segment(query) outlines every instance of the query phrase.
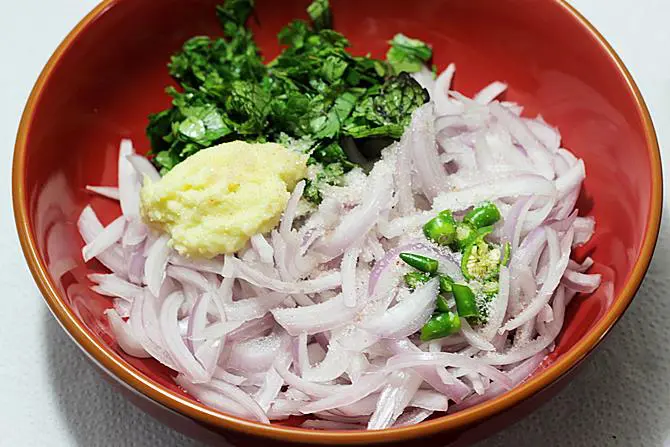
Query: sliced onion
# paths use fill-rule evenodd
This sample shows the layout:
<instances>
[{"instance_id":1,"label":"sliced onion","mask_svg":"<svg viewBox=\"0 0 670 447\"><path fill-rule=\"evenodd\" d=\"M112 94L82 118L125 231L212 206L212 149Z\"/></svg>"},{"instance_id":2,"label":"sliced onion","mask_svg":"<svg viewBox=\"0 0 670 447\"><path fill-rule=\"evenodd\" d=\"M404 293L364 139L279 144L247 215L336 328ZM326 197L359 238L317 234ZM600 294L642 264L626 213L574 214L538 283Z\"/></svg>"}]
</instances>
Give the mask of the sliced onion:
<instances>
[{"instance_id":1,"label":"sliced onion","mask_svg":"<svg viewBox=\"0 0 670 447\"><path fill-rule=\"evenodd\" d=\"M313 382L303 379L290 372L287 365L282 363L281 356L275 363L275 367L277 371L282 377L286 384L292 388L313 397L324 398L340 392L346 385L332 385Z\"/></svg>"},{"instance_id":2,"label":"sliced onion","mask_svg":"<svg viewBox=\"0 0 670 447\"><path fill-rule=\"evenodd\" d=\"M113 309L108 309L104 312L107 317L111 329L116 339L116 341L124 352L132 356L140 358L149 358L152 356L144 350L141 344L132 330L129 323L123 321L117 312Z\"/></svg>"},{"instance_id":3,"label":"sliced onion","mask_svg":"<svg viewBox=\"0 0 670 447\"><path fill-rule=\"evenodd\" d=\"M403 138L408 138L411 151L412 164L417 174L415 180L420 185L420 189L424 196L430 201L441 191L447 188L450 182L447 177L446 172L439 158L435 136L433 103L427 103L414 111L409 129Z\"/></svg>"},{"instance_id":4,"label":"sliced onion","mask_svg":"<svg viewBox=\"0 0 670 447\"><path fill-rule=\"evenodd\" d=\"M153 182L158 182L161 178L159 173L151 162L146 158L142 156L138 155L131 155L133 154L127 156L127 159L133 167L138 175L142 181L147 177Z\"/></svg>"},{"instance_id":5,"label":"sliced onion","mask_svg":"<svg viewBox=\"0 0 670 447\"><path fill-rule=\"evenodd\" d=\"M566 296L565 289L561 286L555 291L552 309L554 319L548 323L540 336L520 346L515 346L506 352L500 353L488 353L480 358L481 360L491 365L508 365L522 361L541 352L553 343L563 324L566 301Z\"/></svg>"},{"instance_id":6,"label":"sliced onion","mask_svg":"<svg viewBox=\"0 0 670 447\"><path fill-rule=\"evenodd\" d=\"M250 339L264 334L274 326L274 320L271 314L266 314L264 317L248 321L233 330L229 330L225 332L227 335L227 340L234 341L241 341Z\"/></svg>"},{"instance_id":7,"label":"sliced onion","mask_svg":"<svg viewBox=\"0 0 670 447\"><path fill-rule=\"evenodd\" d=\"M388 384L384 386L380 394L375 410L368 423L369 430L389 428L402 413L415 395L422 381L422 379L417 374L410 371L405 372L399 371L390 375L387 380Z\"/></svg>"},{"instance_id":8,"label":"sliced onion","mask_svg":"<svg viewBox=\"0 0 670 447\"><path fill-rule=\"evenodd\" d=\"M522 362L522 363L506 373L514 385L517 386L530 376L538 367L546 356L546 352L539 352L539 353ZM475 395L465 400L461 403L453 406L449 409L450 414L494 398L508 390L498 383L493 383L486 391L484 395Z\"/></svg>"},{"instance_id":9,"label":"sliced onion","mask_svg":"<svg viewBox=\"0 0 670 447\"><path fill-rule=\"evenodd\" d=\"M419 366L440 366L463 367L479 373L510 388L513 386L509 378L495 368L490 366L486 363L479 360L473 359L457 354L441 352L439 353L427 353L409 353L399 354L389 358L385 367L385 371L392 371Z\"/></svg>"},{"instance_id":10,"label":"sliced onion","mask_svg":"<svg viewBox=\"0 0 670 447\"><path fill-rule=\"evenodd\" d=\"M435 103L436 110L439 115L448 114L454 111L454 107L451 105L448 93L451 87L452 80L456 69L455 65L452 62L436 79L433 91L431 97Z\"/></svg>"},{"instance_id":11,"label":"sliced onion","mask_svg":"<svg viewBox=\"0 0 670 447\"><path fill-rule=\"evenodd\" d=\"M84 261L87 262L93 258L97 257L115 244L122 238L126 225L126 221L124 217L119 217L102 230L93 240L83 247L82 252Z\"/></svg>"},{"instance_id":12,"label":"sliced onion","mask_svg":"<svg viewBox=\"0 0 670 447\"><path fill-rule=\"evenodd\" d=\"M337 343L331 343L324 359L315 366L301 367L302 373L302 377L306 380L314 382L326 382L337 379L348 369L351 359L353 353L341 348Z\"/></svg>"},{"instance_id":13,"label":"sliced onion","mask_svg":"<svg viewBox=\"0 0 670 447\"><path fill-rule=\"evenodd\" d=\"M485 105L496 99L500 95L507 90L507 84L497 81L490 84L476 94L473 99L477 102Z\"/></svg>"},{"instance_id":14,"label":"sliced onion","mask_svg":"<svg viewBox=\"0 0 670 447\"><path fill-rule=\"evenodd\" d=\"M435 76L432 70L430 70L426 65L422 66L420 71L410 74L421 86L430 92L433 91L434 86L435 82Z\"/></svg>"},{"instance_id":15,"label":"sliced onion","mask_svg":"<svg viewBox=\"0 0 670 447\"><path fill-rule=\"evenodd\" d=\"M344 253L341 264L342 284L342 291L344 304L348 307L356 307L356 267L360 250L357 246L349 249Z\"/></svg>"},{"instance_id":16,"label":"sliced onion","mask_svg":"<svg viewBox=\"0 0 670 447\"><path fill-rule=\"evenodd\" d=\"M351 404L363 398L376 391L384 385L384 375L373 374L362 377L356 384L348 385L343 385L338 392L329 396L312 402L305 405L300 411L304 414L309 414L316 413Z\"/></svg>"},{"instance_id":17,"label":"sliced onion","mask_svg":"<svg viewBox=\"0 0 670 447\"><path fill-rule=\"evenodd\" d=\"M377 284L385 273L394 265L398 262L399 254L403 252L410 252L434 258L439 261L439 272L449 276L456 281L462 281L463 277L459 263L453 255L449 254L422 242L415 242L389 250L381 261L377 262L370 274L368 285L368 292L369 296L373 295L376 289Z\"/></svg>"},{"instance_id":18,"label":"sliced onion","mask_svg":"<svg viewBox=\"0 0 670 447\"><path fill-rule=\"evenodd\" d=\"M208 272L218 274L222 272L224 265L221 259L217 258L211 259L195 259L187 258L176 253L172 252L170 255L169 260L170 264L190 268L190 269L202 272Z\"/></svg>"},{"instance_id":19,"label":"sliced onion","mask_svg":"<svg viewBox=\"0 0 670 447\"><path fill-rule=\"evenodd\" d=\"M381 317L372 319L361 324L362 328L383 338L402 338L410 335L416 332L423 326L430 317L434 309L434 303L439 289L438 279L434 278L414 291L410 296L406 298L384 313Z\"/></svg>"},{"instance_id":20,"label":"sliced onion","mask_svg":"<svg viewBox=\"0 0 670 447\"><path fill-rule=\"evenodd\" d=\"M432 415L433 411L419 408L415 408L410 410L399 417L394 426L398 427L409 426L415 425L427 419Z\"/></svg>"},{"instance_id":21,"label":"sliced onion","mask_svg":"<svg viewBox=\"0 0 670 447\"><path fill-rule=\"evenodd\" d=\"M416 392L409 405L411 407L421 408L427 410L445 412L449 409L449 399L444 395L435 391L419 389Z\"/></svg>"},{"instance_id":22,"label":"sliced onion","mask_svg":"<svg viewBox=\"0 0 670 447\"><path fill-rule=\"evenodd\" d=\"M576 292L587 293L592 293L599 287L602 278L600 274L586 274L575 271L574 270L566 269L564 274L560 282L567 287L567 288Z\"/></svg>"},{"instance_id":23,"label":"sliced onion","mask_svg":"<svg viewBox=\"0 0 670 447\"><path fill-rule=\"evenodd\" d=\"M487 351L492 351L496 349L487 339L487 338L474 331L468 322L466 318L461 318L461 332L463 336L471 346L480 350Z\"/></svg>"},{"instance_id":24,"label":"sliced onion","mask_svg":"<svg viewBox=\"0 0 670 447\"><path fill-rule=\"evenodd\" d=\"M208 307L212 300L212 295L209 293L205 293L197 297L193 305L188 319L187 334L187 338L186 342L189 348L193 352L195 352L205 339L203 333L208 322L207 317L207 313Z\"/></svg>"},{"instance_id":25,"label":"sliced onion","mask_svg":"<svg viewBox=\"0 0 670 447\"><path fill-rule=\"evenodd\" d=\"M239 386L245 383L248 380L243 376L233 374L220 367L216 367L212 377L224 381L233 385Z\"/></svg>"},{"instance_id":26,"label":"sliced onion","mask_svg":"<svg viewBox=\"0 0 670 447\"><path fill-rule=\"evenodd\" d=\"M396 171L394 175L395 181L395 194L398 201L397 208L401 215L406 215L413 211L415 207L415 201L412 192L412 177L411 152L407 140L402 140L397 146L397 152Z\"/></svg>"},{"instance_id":27,"label":"sliced onion","mask_svg":"<svg viewBox=\"0 0 670 447\"><path fill-rule=\"evenodd\" d=\"M213 339L208 339L196 348L194 354L195 359L204 367L208 378L212 376L217 366L217 363L225 347L225 338L223 337Z\"/></svg>"},{"instance_id":28,"label":"sliced onion","mask_svg":"<svg viewBox=\"0 0 670 447\"><path fill-rule=\"evenodd\" d=\"M265 412L248 394L234 386L222 381L214 379L205 386L219 393L237 404L244 409L244 413L252 416L252 418L261 422L269 424L270 422ZM175 379L177 383L188 391L192 393L193 387L189 385L189 378L180 375Z\"/></svg>"},{"instance_id":29,"label":"sliced onion","mask_svg":"<svg viewBox=\"0 0 670 447\"><path fill-rule=\"evenodd\" d=\"M568 265L568 269L583 273L587 271L593 266L594 262L593 258L588 257L587 256L581 264L580 264L575 261L571 260L569 261Z\"/></svg>"},{"instance_id":30,"label":"sliced onion","mask_svg":"<svg viewBox=\"0 0 670 447\"><path fill-rule=\"evenodd\" d=\"M504 234L503 238L511 244L510 248L514 253L519 245L521 238L521 234L524 226L524 222L528 213L535 202L535 196L529 196L517 200L510 210L508 215L505 219L503 233Z\"/></svg>"},{"instance_id":31,"label":"sliced onion","mask_svg":"<svg viewBox=\"0 0 670 447\"><path fill-rule=\"evenodd\" d=\"M296 184L280 222L279 232L285 239L291 232L296 214L299 201L303 194L306 184L304 179Z\"/></svg>"},{"instance_id":32,"label":"sliced onion","mask_svg":"<svg viewBox=\"0 0 670 447\"><path fill-rule=\"evenodd\" d=\"M537 295L526 308L504 325L500 330L510 331L519 327L536 316L540 311L544 305L548 303L561 278L567 267L569 259L571 245L573 238L573 233L570 229L567 235L559 245L556 234L553 230L548 227L544 229L549 242L548 246L550 250L549 275L545 281Z\"/></svg>"},{"instance_id":33,"label":"sliced onion","mask_svg":"<svg viewBox=\"0 0 670 447\"><path fill-rule=\"evenodd\" d=\"M498 120L503 125L508 129L516 141L525 149L540 175L550 180L554 178L555 173L552 167L550 152L541 141L537 139L522 119L516 116L498 103L494 102L489 105L489 110Z\"/></svg>"},{"instance_id":34,"label":"sliced onion","mask_svg":"<svg viewBox=\"0 0 670 447\"><path fill-rule=\"evenodd\" d=\"M94 282L98 284L91 289L102 295L111 296L121 298L129 302L131 302L139 295L143 293L143 289L113 274L91 274L87 277Z\"/></svg>"},{"instance_id":35,"label":"sliced onion","mask_svg":"<svg viewBox=\"0 0 670 447\"><path fill-rule=\"evenodd\" d=\"M127 218L139 217L139 182L138 175L127 157L134 154L133 144L130 140L125 139L120 142L118 164L118 183L120 203L123 215Z\"/></svg>"},{"instance_id":36,"label":"sliced onion","mask_svg":"<svg viewBox=\"0 0 670 447\"><path fill-rule=\"evenodd\" d=\"M137 285L143 285L144 273L144 268L146 261L146 259L143 254L143 250L135 250L128 255L127 262L127 271L128 279L133 283Z\"/></svg>"},{"instance_id":37,"label":"sliced onion","mask_svg":"<svg viewBox=\"0 0 670 447\"><path fill-rule=\"evenodd\" d=\"M285 294L275 292L256 297L248 298L236 301L228 304L224 304L225 312L228 319L235 321L247 321L263 317L268 312L273 308L279 306L286 298Z\"/></svg>"},{"instance_id":38,"label":"sliced onion","mask_svg":"<svg viewBox=\"0 0 670 447\"><path fill-rule=\"evenodd\" d=\"M299 410L305 403L302 401L287 399L276 399L271 406L267 413L269 418L272 420L279 420L286 419L291 416L296 415L301 415Z\"/></svg>"},{"instance_id":39,"label":"sliced onion","mask_svg":"<svg viewBox=\"0 0 670 447\"><path fill-rule=\"evenodd\" d=\"M132 303L123 299L115 298L113 301L113 308L121 318L126 318L130 317L130 313L132 308Z\"/></svg>"},{"instance_id":40,"label":"sliced onion","mask_svg":"<svg viewBox=\"0 0 670 447\"><path fill-rule=\"evenodd\" d=\"M189 268L170 265L165 270L167 275L185 285L187 284L194 287L202 292L211 291L213 288L212 284L201 274Z\"/></svg>"},{"instance_id":41,"label":"sliced onion","mask_svg":"<svg viewBox=\"0 0 670 447\"><path fill-rule=\"evenodd\" d=\"M225 263L224 272L224 277L234 277L242 279L257 286L266 288L287 294L304 294L320 292L334 288L341 284L341 274L338 272L325 275L315 279L295 282L291 283L271 278L259 271L252 268L238 259L230 256Z\"/></svg>"},{"instance_id":42,"label":"sliced onion","mask_svg":"<svg viewBox=\"0 0 670 447\"><path fill-rule=\"evenodd\" d=\"M293 360L293 364L295 372L300 375L304 377L303 372L310 368L311 364L308 355L307 345L308 343L308 336L306 332L301 332L298 338L293 340L292 348Z\"/></svg>"},{"instance_id":43,"label":"sliced onion","mask_svg":"<svg viewBox=\"0 0 670 447\"><path fill-rule=\"evenodd\" d=\"M264 419L259 415L258 417L254 415L255 409L253 411L247 408L239 402L227 396L218 389L215 390L209 387L202 385L190 383L184 376L179 375L175 378L175 382L190 394L201 402L223 412L248 419L259 420ZM226 383L220 381L218 383Z\"/></svg>"},{"instance_id":44,"label":"sliced onion","mask_svg":"<svg viewBox=\"0 0 670 447\"><path fill-rule=\"evenodd\" d=\"M184 299L182 292L176 292L168 296L161 307L160 318L160 328L165 340L165 345L171 356L179 366L178 370L182 372L192 383L204 383L209 381L211 377L207 373L203 366L195 358L184 343L181 336L177 322L177 313Z\"/></svg>"},{"instance_id":45,"label":"sliced onion","mask_svg":"<svg viewBox=\"0 0 670 447\"><path fill-rule=\"evenodd\" d=\"M362 203L342 218L337 228L330 234L317 241L314 247L316 251L332 258L339 256L349 247L361 240L376 223L382 211L388 208L392 197L392 180L389 175L379 175L371 189L367 191Z\"/></svg>"},{"instance_id":46,"label":"sliced onion","mask_svg":"<svg viewBox=\"0 0 670 447\"><path fill-rule=\"evenodd\" d=\"M482 329L481 332L485 339L489 341L493 340L500 327L501 327L508 309L510 284L510 276L509 269L501 265L499 275L499 290L490 307L488 320L486 324Z\"/></svg>"},{"instance_id":47,"label":"sliced onion","mask_svg":"<svg viewBox=\"0 0 670 447\"><path fill-rule=\"evenodd\" d=\"M128 224L122 238L122 246L125 248L131 247L134 248L138 245L142 243L146 239L148 232L148 227L137 218L131 218L128 222Z\"/></svg>"},{"instance_id":48,"label":"sliced onion","mask_svg":"<svg viewBox=\"0 0 670 447\"><path fill-rule=\"evenodd\" d=\"M157 296L166 276L166 269L170 252L170 247L168 246L169 236L166 235L162 235L155 241L149 250L144 269L145 282L149 290L153 295Z\"/></svg>"},{"instance_id":49,"label":"sliced onion","mask_svg":"<svg viewBox=\"0 0 670 447\"><path fill-rule=\"evenodd\" d=\"M557 129L549 125L540 117L536 119L524 119L525 124L538 140L551 152L556 152L560 149L561 137Z\"/></svg>"},{"instance_id":50,"label":"sliced onion","mask_svg":"<svg viewBox=\"0 0 670 447\"><path fill-rule=\"evenodd\" d=\"M457 402L461 402L472 390L459 380L454 379L451 383L445 383L437 372L440 367L426 366L419 365L413 369L432 387L437 391ZM394 354L399 355L407 353L421 353L422 351L415 345L405 338L404 340L386 340L385 344Z\"/></svg>"},{"instance_id":51,"label":"sliced onion","mask_svg":"<svg viewBox=\"0 0 670 447\"><path fill-rule=\"evenodd\" d=\"M257 322L264 319L258 319L245 323L238 321L219 321L211 324L203 329L202 334L202 338L205 340L219 339L225 336L227 340L235 341L238 340L244 340L268 331L272 326L272 321L266 327L261 327ZM250 326L245 326L246 323Z\"/></svg>"},{"instance_id":52,"label":"sliced onion","mask_svg":"<svg viewBox=\"0 0 670 447\"><path fill-rule=\"evenodd\" d=\"M259 257L263 263L272 264L274 256L274 251L271 245L270 245L262 234L257 234L252 236L250 240L252 246L259 256Z\"/></svg>"},{"instance_id":53,"label":"sliced onion","mask_svg":"<svg viewBox=\"0 0 670 447\"><path fill-rule=\"evenodd\" d=\"M156 308L153 302L153 298L150 294L146 292L134 299L129 320L133 332L144 349L148 353L155 359L166 366L174 370L178 370L176 363L169 352L164 346L165 342L161 331Z\"/></svg>"},{"instance_id":54,"label":"sliced onion","mask_svg":"<svg viewBox=\"0 0 670 447\"><path fill-rule=\"evenodd\" d=\"M225 367L232 370L244 373L253 372L264 372L268 370L273 363L278 354L288 347L287 339L276 333L270 335L265 337L251 339L233 344L231 353Z\"/></svg>"},{"instance_id":55,"label":"sliced onion","mask_svg":"<svg viewBox=\"0 0 670 447\"><path fill-rule=\"evenodd\" d=\"M324 302L310 306L302 307L281 309L279 308L271 310L272 314L277 322L291 335L296 336L303 332L311 334L335 329L349 323L356 314L358 310L355 308L347 307L341 294Z\"/></svg>"},{"instance_id":56,"label":"sliced onion","mask_svg":"<svg viewBox=\"0 0 670 447\"><path fill-rule=\"evenodd\" d=\"M586 175L585 168L583 161L581 159L564 174L558 177L555 183L558 195L556 196L559 200L564 198L573 191L578 190Z\"/></svg>"},{"instance_id":57,"label":"sliced onion","mask_svg":"<svg viewBox=\"0 0 670 447\"><path fill-rule=\"evenodd\" d=\"M284 384L282 377L278 374L275 368L271 367L266 373L264 382L260 389L254 398L263 411L267 412L281 390L281 389Z\"/></svg>"},{"instance_id":58,"label":"sliced onion","mask_svg":"<svg viewBox=\"0 0 670 447\"><path fill-rule=\"evenodd\" d=\"M455 211L461 211L485 201L490 201L508 197L513 198L532 195L542 196L548 199L555 199L556 190L552 182L541 176L533 174L502 174L492 176L459 191L445 192L436 198L433 204L433 209L437 211L448 209Z\"/></svg>"},{"instance_id":59,"label":"sliced onion","mask_svg":"<svg viewBox=\"0 0 670 447\"><path fill-rule=\"evenodd\" d=\"M574 244L576 246L584 244L590 240L595 231L595 218L588 216L590 217L577 217L574 222L574 229L575 233Z\"/></svg>"}]
</instances>

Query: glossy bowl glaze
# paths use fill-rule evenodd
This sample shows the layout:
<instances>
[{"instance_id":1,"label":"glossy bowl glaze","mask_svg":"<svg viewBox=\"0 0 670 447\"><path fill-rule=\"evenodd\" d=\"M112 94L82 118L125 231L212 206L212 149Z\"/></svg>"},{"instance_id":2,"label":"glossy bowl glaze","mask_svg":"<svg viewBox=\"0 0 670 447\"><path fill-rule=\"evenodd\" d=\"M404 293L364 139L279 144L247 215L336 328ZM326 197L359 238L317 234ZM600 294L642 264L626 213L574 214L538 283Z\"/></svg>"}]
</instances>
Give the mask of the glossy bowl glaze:
<instances>
[{"instance_id":1,"label":"glossy bowl glaze","mask_svg":"<svg viewBox=\"0 0 670 447\"><path fill-rule=\"evenodd\" d=\"M133 359L121 352L110 334L103 312L112 302L90 291L86 274L104 270L95 261L84 265L80 253L82 243L74 227L81 208L90 202L106 223L119 213L117 205L85 193L85 184L116 184L116 151L120 138L131 137L139 148L149 148L144 133L147 115L170 104L163 87L171 82L165 67L170 55L189 37L198 34L219 34L214 12L215 0L106 0L90 13L62 43L40 76L24 112L16 144L13 177L13 200L18 231L28 264L52 312L93 363L139 405L180 430L213 441L224 438L236 444L253 444L261 438L277 443L322 443L339 444L408 443L422 437L427 444L467 443L487 435L522 416L557 389L555 385L595 348L628 306L647 269L657 236L662 199L660 156L650 117L635 83L614 52L586 20L561 0L424 0L420 2L334 0L335 27L352 40L354 52L383 56L389 39L398 31L432 43L437 66L443 69L450 61L457 63L456 88L470 95L494 79L510 83L506 99L520 102L528 115L540 114L562 130L563 144L585 160L588 175L578 204L581 214L596 217L596 234L592 241L577 252L577 258L588 253L596 260L595 270L604 276L604 285L593 295L580 297L571 303L564 328L553 353L529 381L501 397L456 414L435 418L416 426L372 432L340 432L303 430L287 425L263 425L219 413L196 402L173 384L171 372L152 360ZM307 0L257 1L256 38L268 59L279 51L275 33L292 18L303 17Z\"/></svg>"}]
</instances>

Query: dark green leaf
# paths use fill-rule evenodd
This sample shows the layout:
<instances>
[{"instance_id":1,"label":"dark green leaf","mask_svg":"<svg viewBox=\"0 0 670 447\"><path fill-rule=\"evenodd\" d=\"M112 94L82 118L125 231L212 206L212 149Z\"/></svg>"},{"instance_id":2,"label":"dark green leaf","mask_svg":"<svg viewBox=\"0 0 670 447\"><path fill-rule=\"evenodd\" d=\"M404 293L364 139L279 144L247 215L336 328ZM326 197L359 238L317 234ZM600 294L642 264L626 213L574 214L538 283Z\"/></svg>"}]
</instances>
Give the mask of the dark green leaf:
<instances>
[{"instance_id":1,"label":"dark green leaf","mask_svg":"<svg viewBox=\"0 0 670 447\"><path fill-rule=\"evenodd\" d=\"M280 44L288 45L296 49L302 48L310 32L307 25L304 21L296 20L286 26L279 32L278 37Z\"/></svg>"},{"instance_id":2,"label":"dark green leaf","mask_svg":"<svg viewBox=\"0 0 670 447\"><path fill-rule=\"evenodd\" d=\"M402 34L397 34L390 43L391 47L386 56L388 61L394 69L396 73L405 72L417 72L432 58L432 49L426 44L420 40L409 38Z\"/></svg>"},{"instance_id":3,"label":"dark green leaf","mask_svg":"<svg viewBox=\"0 0 670 447\"><path fill-rule=\"evenodd\" d=\"M231 131L225 124L220 114L214 105L186 108L183 112L187 118L179 124L179 133L185 137L200 145L207 147L231 132Z\"/></svg>"},{"instance_id":4,"label":"dark green leaf","mask_svg":"<svg viewBox=\"0 0 670 447\"><path fill-rule=\"evenodd\" d=\"M226 27L227 24L232 23L243 28L254 7L254 0L226 0L224 4L216 7L216 12L222 27Z\"/></svg>"},{"instance_id":5,"label":"dark green leaf","mask_svg":"<svg viewBox=\"0 0 670 447\"><path fill-rule=\"evenodd\" d=\"M321 69L322 75L327 82L333 83L340 79L344 73L348 66L348 62L334 55L326 58L323 64L322 71Z\"/></svg>"},{"instance_id":6,"label":"dark green leaf","mask_svg":"<svg viewBox=\"0 0 670 447\"><path fill-rule=\"evenodd\" d=\"M169 151L162 151L157 153L155 158L155 162L162 168L169 170L173 168L180 160Z\"/></svg>"},{"instance_id":7,"label":"dark green leaf","mask_svg":"<svg viewBox=\"0 0 670 447\"><path fill-rule=\"evenodd\" d=\"M313 2L308 6L307 11L313 23L314 30L328 29L332 27L332 16L328 0L313 0Z\"/></svg>"},{"instance_id":8,"label":"dark green leaf","mask_svg":"<svg viewBox=\"0 0 670 447\"><path fill-rule=\"evenodd\" d=\"M406 72L388 79L380 89L369 89L366 97L359 101L349 120L345 124L343 129L345 134L358 139L362 138L386 136L396 139L400 138L411 118L412 112L429 100L428 93L410 76Z\"/></svg>"},{"instance_id":9,"label":"dark green leaf","mask_svg":"<svg viewBox=\"0 0 670 447\"><path fill-rule=\"evenodd\" d=\"M169 146L164 137L170 133L172 122L177 119L178 111L174 109L168 109L149 116L149 125L147 126L146 133L149 140L154 151L158 152L165 149Z\"/></svg>"},{"instance_id":10,"label":"dark green leaf","mask_svg":"<svg viewBox=\"0 0 670 447\"><path fill-rule=\"evenodd\" d=\"M319 138L331 138L338 134L343 124L350 114L355 106L357 100L357 96L350 92L345 92L337 97L331 107L324 106L324 100L317 103L314 107L321 107L320 111L316 113L310 124L314 137Z\"/></svg>"},{"instance_id":11,"label":"dark green leaf","mask_svg":"<svg viewBox=\"0 0 670 447\"><path fill-rule=\"evenodd\" d=\"M382 136L388 136L396 140L400 138L404 132L404 126L397 124L388 124L377 127L371 127L368 125L362 125L349 128L346 129L346 134L356 139Z\"/></svg>"},{"instance_id":12,"label":"dark green leaf","mask_svg":"<svg viewBox=\"0 0 670 447\"><path fill-rule=\"evenodd\" d=\"M345 153L339 143L335 142L332 142L328 144L318 146L313 153L313 157L320 161L321 163L328 164L339 163L344 170L345 165L349 170L352 166L348 160Z\"/></svg>"}]
</instances>

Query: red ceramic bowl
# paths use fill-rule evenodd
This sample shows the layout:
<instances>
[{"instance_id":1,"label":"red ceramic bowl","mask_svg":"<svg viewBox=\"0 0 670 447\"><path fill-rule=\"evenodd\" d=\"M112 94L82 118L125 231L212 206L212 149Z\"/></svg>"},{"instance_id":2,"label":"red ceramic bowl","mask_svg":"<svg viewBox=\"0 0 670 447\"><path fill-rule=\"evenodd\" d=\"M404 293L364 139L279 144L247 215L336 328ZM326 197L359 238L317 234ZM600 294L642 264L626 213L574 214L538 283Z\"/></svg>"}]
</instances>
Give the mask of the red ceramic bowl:
<instances>
[{"instance_id":1,"label":"red ceramic bowl","mask_svg":"<svg viewBox=\"0 0 670 447\"><path fill-rule=\"evenodd\" d=\"M494 400L453 415L436 418L413 427L370 432L325 432L305 430L283 425L263 425L222 414L196 402L172 384L170 371L151 360L132 359L121 352L110 334L103 312L111 301L89 291L86 274L103 270L99 264L84 264L79 253L82 243L73 224L83 206L90 202L107 222L120 211L108 201L88 196L83 187L87 184L115 184L117 144L122 137L131 137L139 148L149 147L144 134L147 115L169 105L163 89L170 81L165 65L171 55L190 35L219 33L213 8L217 0L106 0L87 16L63 42L44 69L26 106L16 144L13 177L13 198L18 231L28 264L53 314L90 359L141 406L182 431L212 440L224 438L241 445L264 439L276 442L345 444L406 443L419 438L431 444L464 443L482 437L522 416L557 389L556 384L592 351L626 309L644 276L657 238L662 200L661 164L656 139L648 111L633 80L613 50L583 17L561 0L424 0L420 2L333 0L336 28L352 40L354 52L382 56L392 35L400 31L433 44L436 64L443 69L451 60L457 64L456 88L470 95L492 80L504 80L511 85L506 98L524 104L529 115L540 113L563 132L564 144L585 160L588 174L578 206L581 212L597 219L596 237L576 255L589 252L606 281L595 295L573 300L556 349L530 381ZM277 53L276 31L291 19L303 16L307 0L277 1L266 0L257 2L256 38L268 59Z\"/></svg>"}]
</instances>

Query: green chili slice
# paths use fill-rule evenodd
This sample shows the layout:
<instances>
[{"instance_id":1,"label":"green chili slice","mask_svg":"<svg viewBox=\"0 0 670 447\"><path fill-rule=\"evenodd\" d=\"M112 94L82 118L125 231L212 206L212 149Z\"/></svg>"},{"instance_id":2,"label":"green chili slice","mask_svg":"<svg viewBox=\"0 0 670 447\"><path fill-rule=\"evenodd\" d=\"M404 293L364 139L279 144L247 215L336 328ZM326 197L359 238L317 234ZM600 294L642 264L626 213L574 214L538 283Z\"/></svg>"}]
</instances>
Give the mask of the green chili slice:
<instances>
[{"instance_id":1,"label":"green chili slice","mask_svg":"<svg viewBox=\"0 0 670 447\"><path fill-rule=\"evenodd\" d=\"M422 341L428 341L448 336L460 331L461 325L459 315L453 312L445 312L434 316L422 327L420 337Z\"/></svg>"},{"instance_id":2,"label":"green chili slice","mask_svg":"<svg viewBox=\"0 0 670 447\"><path fill-rule=\"evenodd\" d=\"M489 279L498 274L500 266L501 252L500 247L496 245L491 245L482 239L479 239L471 244L465 249L461 262L461 269L463 274L466 279L471 280L475 279L482 280Z\"/></svg>"},{"instance_id":3,"label":"green chili slice","mask_svg":"<svg viewBox=\"0 0 670 447\"><path fill-rule=\"evenodd\" d=\"M476 207L465 215L463 221L469 223L478 228L489 226L494 224L500 220L501 216L500 212L496 205L490 202L486 202Z\"/></svg>"},{"instance_id":4,"label":"green chili slice","mask_svg":"<svg viewBox=\"0 0 670 447\"><path fill-rule=\"evenodd\" d=\"M440 245L448 245L452 243L456 236L456 224L453 217L449 211L443 211L434 218L428 221L423 227L423 232L426 238Z\"/></svg>"},{"instance_id":5,"label":"green chili slice","mask_svg":"<svg viewBox=\"0 0 670 447\"><path fill-rule=\"evenodd\" d=\"M421 285L425 283L430 279L430 275L424 272L414 271L415 272L410 272L404 275L404 279L407 286L411 289L415 289Z\"/></svg>"},{"instance_id":6,"label":"green chili slice","mask_svg":"<svg viewBox=\"0 0 670 447\"><path fill-rule=\"evenodd\" d=\"M453 295L456 303L456 307L459 315L463 317L479 317L479 312L474 293L469 286L462 284L454 283L452 287L453 289Z\"/></svg>"},{"instance_id":7,"label":"green chili slice","mask_svg":"<svg viewBox=\"0 0 670 447\"><path fill-rule=\"evenodd\" d=\"M416 269L426 273L433 274L437 272L438 266L439 264L437 260L424 256L412 253L400 253L399 257L406 263L412 267L416 268Z\"/></svg>"},{"instance_id":8,"label":"green chili slice","mask_svg":"<svg viewBox=\"0 0 670 447\"><path fill-rule=\"evenodd\" d=\"M490 295L494 295L498 294L499 290L499 285L498 281L487 281L482 284L482 286L481 291L485 294Z\"/></svg>"},{"instance_id":9,"label":"green chili slice","mask_svg":"<svg viewBox=\"0 0 670 447\"><path fill-rule=\"evenodd\" d=\"M511 256L511 246L510 242L505 242L503 246L503 253L501 261L501 265L506 266L507 266L510 260Z\"/></svg>"},{"instance_id":10,"label":"green chili slice","mask_svg":"<svg viewBox=\"0 0 670 447\"><path fill-rule=\"evenodd\" d=\"M478 231L469 224L460 222L456 224L456 228L455 239L452 244L452 248L459 251L463 251L479 237Z\"/></svg>"},{"instance_id":11,"label":"green chili slice","mask_svg":"<svg viewBox=\"0 0 670 447\"><path fill-rule=\"evenodd\" d=\"M438 295L436 302L436 308L441 312L450 312L451 310L446 298L442 295Z\"/></svg>"},{"instance_id":12,"label":"green chili slice","mask_svg":"<svg viewBox=\"0 0 670 447\"><path fill-rule=\"evenodd\" d=\"M492 225L491 226L487 226L483 227L477 229L477 233L480 238L483 238L493 232L494 228Z\"/></svg>"},{"instance_id":13,"label":"green chili slice","mask_svg":"<svg viewBox=\"0 0 670 447\"><path fill-rule=\"evenodd\" d=\"M450 277L446 275L440 275L439 278L439 282L440 292L443 293L448 293L452 292L452 285L455 281Z\"/></svg>"}]
</instances>

